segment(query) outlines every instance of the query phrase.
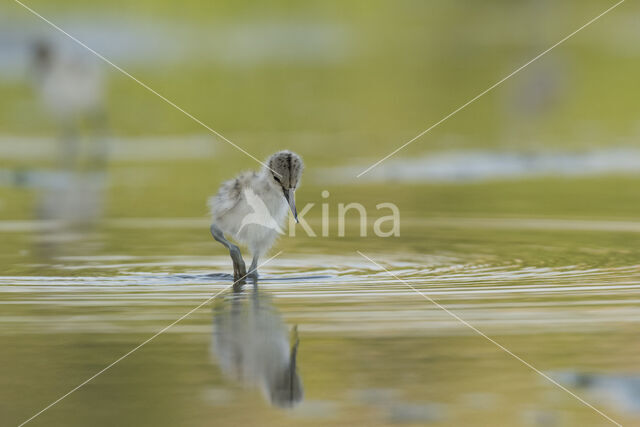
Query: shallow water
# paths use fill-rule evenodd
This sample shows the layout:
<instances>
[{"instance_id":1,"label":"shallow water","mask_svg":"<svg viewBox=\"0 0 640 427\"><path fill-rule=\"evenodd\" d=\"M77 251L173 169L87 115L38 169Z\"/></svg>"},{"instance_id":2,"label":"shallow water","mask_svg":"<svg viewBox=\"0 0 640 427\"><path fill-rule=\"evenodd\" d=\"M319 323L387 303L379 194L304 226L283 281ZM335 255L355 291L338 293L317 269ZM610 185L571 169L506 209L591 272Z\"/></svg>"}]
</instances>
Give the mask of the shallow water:
<instances>
[{"instance_id":1,"label":"shallow water","mask_svg":"<svg viewBox=\"0 0 640 427\"><path fill-rule=\"evenodd\" d=\"M633 263L637 251L620 258L601 256L616 249L616 231L567 231L554 241L537 230L514 224L504 230L460 223L447 231L441 223L413 218L402 231L408 235L423 229L441 248L419 252L406 246L410 239L326 239L320 242L305 236L281 241L282 253L263 266L257 292L251 282L234 295L228 258L199 229L199 222L165 221L154 255L140 255L144 246L130 242L152 240L159 228L136 227L136 221L100 232L104 247L78 242L78 254L57 252L52 258L35 257L29 249L12 259L14 272L0 277L1 304L0 329L4 350L0 355L0 374L4 385L0 402L4 425L17 425L145 341L150 341L32 421L33 425L152 425L198 425L247 423L265 425L424 425L485 425L494 423L526 425L606 425L610 422L477 333L471 325L625 426L640 421L640 393L637 385L640 266ZM355 252L355 247L406 282L399 281ZM34 233L14 232L16 246L33 241ZM474 251L474 239L494 241L484 253ZM180 245L169 245L169 235L183 234ZM108 249L132 235L122 251ZM298 343L292 372L290 354L297 338ZM338 252L345 243L352 250ZM499 252L502 245L512 256ZM601 253L591 250L597 242ZM518 242L507 240L516 233ZM544 240L545 250L537 253Z\"/></svg>"}]
</instances>

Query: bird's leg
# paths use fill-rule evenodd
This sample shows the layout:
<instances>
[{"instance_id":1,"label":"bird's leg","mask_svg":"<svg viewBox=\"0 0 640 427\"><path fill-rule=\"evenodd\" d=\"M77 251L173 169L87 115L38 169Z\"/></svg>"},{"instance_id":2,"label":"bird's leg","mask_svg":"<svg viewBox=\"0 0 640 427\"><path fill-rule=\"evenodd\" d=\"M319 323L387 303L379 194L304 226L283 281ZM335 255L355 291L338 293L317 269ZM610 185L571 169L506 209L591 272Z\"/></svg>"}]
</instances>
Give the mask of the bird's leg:
<instances>
[{"instance_id":1,"label":"bird's leg","mask_svg":"<svg viewBox=\"0 0 640 427\"><path fill-rule=\"evenodd\" d=\"M93 135L95 140L92 143L90 154L90 159L93 167L97 170L104 170L106 166L108 155L108 142L107 138L108 134L108 121L106 113L101 110L93 113L90 117L91 125L93 128Z\"/></svg>"},{"instance_id":2,"label":"bird's leg","mask_svg":"<svg viewBox=\"0 0 640 427\"><path fill-rule=\"evenodd\" d=\"M258 262L259 256L254 254L253 259L251 265L249 269L248 276L254 279L258 279L258 270L257 272L258 266Z\"/></svg>"},{"instance_id":3,"label":"bird's leg","mask_svg":"<svg viewBox=\"0 0 640 427\"><path fill-rule=\"evenodd\" d=\"M230 255L232 259L234 271L234 280L239 281L244 281L244 279L247 274L245 265L239 248L235 245L228 241L224 236L223 232L213 223L210 227L211 234L213 238L222 244L229 249Z\"/></svg>"},{"instance_id":4,"label":"bird's leg","mask_svg":"<svg viewBox=\"0 0 640 427\"><path fill-rule=\"evenodd\" d=\"M70 171L76 166L78 153L78 137L75 125L71 123L66 123L63 127L59 142L60 146L58 155L59 157L59 164L61 168Z\"/></svg>"}]
</instances>

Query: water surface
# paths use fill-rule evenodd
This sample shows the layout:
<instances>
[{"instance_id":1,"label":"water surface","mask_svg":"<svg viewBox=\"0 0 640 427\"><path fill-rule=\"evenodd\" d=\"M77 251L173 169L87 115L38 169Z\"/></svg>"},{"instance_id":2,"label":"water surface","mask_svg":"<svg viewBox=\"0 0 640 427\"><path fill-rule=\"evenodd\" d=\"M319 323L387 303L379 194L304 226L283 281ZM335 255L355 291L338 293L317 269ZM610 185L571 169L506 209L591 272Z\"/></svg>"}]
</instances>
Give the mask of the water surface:
<instances>
[{"instance_id":1,"label":"water surface","mask_svg":"<svg viewBox=\"0 0 640 427\"><path fill-rule=\"evenodd\" d=\"M34 425L137 424L173 425L186 422L193 425L248 423L266 425L389 425L394 424L485 425L497 422L524 425L606 425L608 421L561 390L416 292L422 292L623 424L638 422L640 395L637 388L640 269L632 257L606 260L602 255L615 250L615 231L565 231L556 241L538 230L513 226L505 230L469 226L446 228L413 218L402 232L432 234L444 248L419 253L396 240L350 238L350 244L417 289L396 280L355 252L337 252L346 242L328 238L315 250L314 239L301 237L280 242L283 253L263 267L257 290L249 282L240 293L231 290L230 260L195 227L133 228L104 230L108 247L132 234L138 239L162 231L161 244L152 255L140 255L131 250L86 249L84 254L60 254L43 261L24 253L13 274L0 277L1 303L0 334L2 338L3 418L7 425L16 425L197 306L204 305L98 377L32 421ZM473 250L473 236L462 246L455 240L467 230L518 249L509 258L496 245L482 253ZM181 243L171 246L167 236L183 234ZM32 239L29 233L13 233L17 241ZM518 243L503 241L517 232ZM296 352L293 370L290 355Z\"/></svg>"}]
</instances>

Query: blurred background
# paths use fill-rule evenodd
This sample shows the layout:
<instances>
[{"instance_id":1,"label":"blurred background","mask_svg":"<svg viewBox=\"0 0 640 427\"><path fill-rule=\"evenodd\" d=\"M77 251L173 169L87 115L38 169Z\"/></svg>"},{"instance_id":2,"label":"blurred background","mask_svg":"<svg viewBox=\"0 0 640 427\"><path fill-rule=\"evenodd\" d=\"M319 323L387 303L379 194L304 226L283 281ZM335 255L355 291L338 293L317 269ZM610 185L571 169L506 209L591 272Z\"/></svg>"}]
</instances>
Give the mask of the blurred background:
<instances>
[{"instance_id":1,"label":"blurred background","mask_svg":"<svg viewBox=\"0 0 640 427\"><path fill-rule=\"evenodd\" d=\"M640 412L637 291L640 220L640 108L637 89L640 72L640 5L627 1L362 177L356 175L615 3L604 1L304 1L121 1L29 0L27 5L259 159L285 147L300 154L307 165L297 204L315 203L304 217L319 237L311 238L301 230L277 244L285 252L270 271L307 279L274 284L269 307L280 342L287 329L299 324L300 348L297 359L306 398L293 413L273 408L257 395L249 398L217 371L208 348L213 325L206 309L122 370L110 374L38 420L43 425L113 424L118 411L124 424L213 424L217 419L232 423L379 425L383 424L452 424L599 425L608 421L546 382L374 268L354 252L361 250L426 290L442 287L439 296L458 308L462 317L505 339L505 345L582 394L619 421L639 422ZM2 268L0 330L0 377L6 382L0 395L0 419L9 426L25 419L224 285L196 275L230 270L230 260L208 234L206 199L238 171L261 166L13 1L0 5L0 264ZM401 211L401 236L380 239L371 232L374 218L390 214L375 208L381 202L394 202ZM349 213L347 237L337 237L337 205L362 202L369 216L369 236L360 236L356 212ZM329 236L321 236L322 202L329 205ZM244 399L260 401L255 413L247 413Z\"/></svg>"},{"instance_id":2,"label":"blurred background","mask_svg":"<svg viewBox=\"0 0 640 427\"><path fill-rule=\"evenodd\" d=\"M251 3L153 2L91 3L91 7L70 1L34 2L31 7L260 159L285 146L300 152L309 166L304 189L306 200L320 198L309 186L327 187L328 175L315 173L321 168L353 167L360 172L602 11L607 2L492 2L481 4L465 2L352 2L348 5L325 2L275 2L262 6ZM33 170L52 166L61 125L56 113L66 106L44 106L34 71L33 44L43 40L59 51L68 50L101 70L99 104L107 119L110 152L107 213L108 217L202 216L205 198L236 171L260 166L195 123L16 4L3 5L0 61L2 157L3 169ZM638 110L634 88L639 66L634 3L626 5L588 28L398 154L394 161L420 158L427 163L433 154L488 155L494 175L500 174L500 153L535 157L542 155L595 156L593 161L614 175L618 160L632 158L637 171ZM7 219L27 218L32 193L2 186L2 216ZM340 175L340 186L366 183L346 173ZM433 181L428 174L416 174L412 180L425 185ZM567 205L539 207L528 207L559 213ZM576 174L585 175L599 171L595 165ZM447 208L430 200L433 207L426 214ZM455 181L455 170L444 176ZM469 168L478 167L469 156ZM506 169L514 162L504 158Z\"/></svg>"}]
</instances>

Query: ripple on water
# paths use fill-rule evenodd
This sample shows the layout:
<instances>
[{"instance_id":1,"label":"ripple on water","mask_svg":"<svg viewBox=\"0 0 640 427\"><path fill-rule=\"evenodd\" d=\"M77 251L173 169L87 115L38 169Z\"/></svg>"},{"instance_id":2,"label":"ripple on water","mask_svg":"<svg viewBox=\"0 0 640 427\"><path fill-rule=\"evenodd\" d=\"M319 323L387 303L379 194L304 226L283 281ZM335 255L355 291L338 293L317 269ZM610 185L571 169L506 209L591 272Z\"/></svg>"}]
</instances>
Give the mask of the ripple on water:
<instances>
[{"instance_id":1,"label":"ripple on water","mask_svg":"<svg viewBox=\"0 0 640 427\"><path fill-rule=\"evenodd\" d=\"M264 269L259 285L284 306L295 300L296 308L288 313L308 331L350 334L395 333L447 334L472 333L427 299L432 298L476 326L505 333L514 331L531 333L545 329L564 330L602 330L619 323L633 325L640 322L640 315L637 311L640 270L637 265L613 268L541 267L463 263L458 259L442 257L412 262L406 257L385 262L385 267L420 291L424 296L358 257L341 256L313 262L332 267L323 269L309 269L308 260L297 258L279 258ZM226 257L86 257L61 258L60 275L0 276L1 305L7 308L2 318L3 332L56 330L109 332L120 328L124 320L137 320L139 330L154 331L213 295L230 287L233 279L225 272L229 267ZM46 313L13 315L9 307L57 307L73 308L73 314L53 309ZM207 325L192 327L205 332ZM78 324L76 315L82 316L82 327ZM171 272L157 274L169 266Z\"/></svg>"}]
</instances>

